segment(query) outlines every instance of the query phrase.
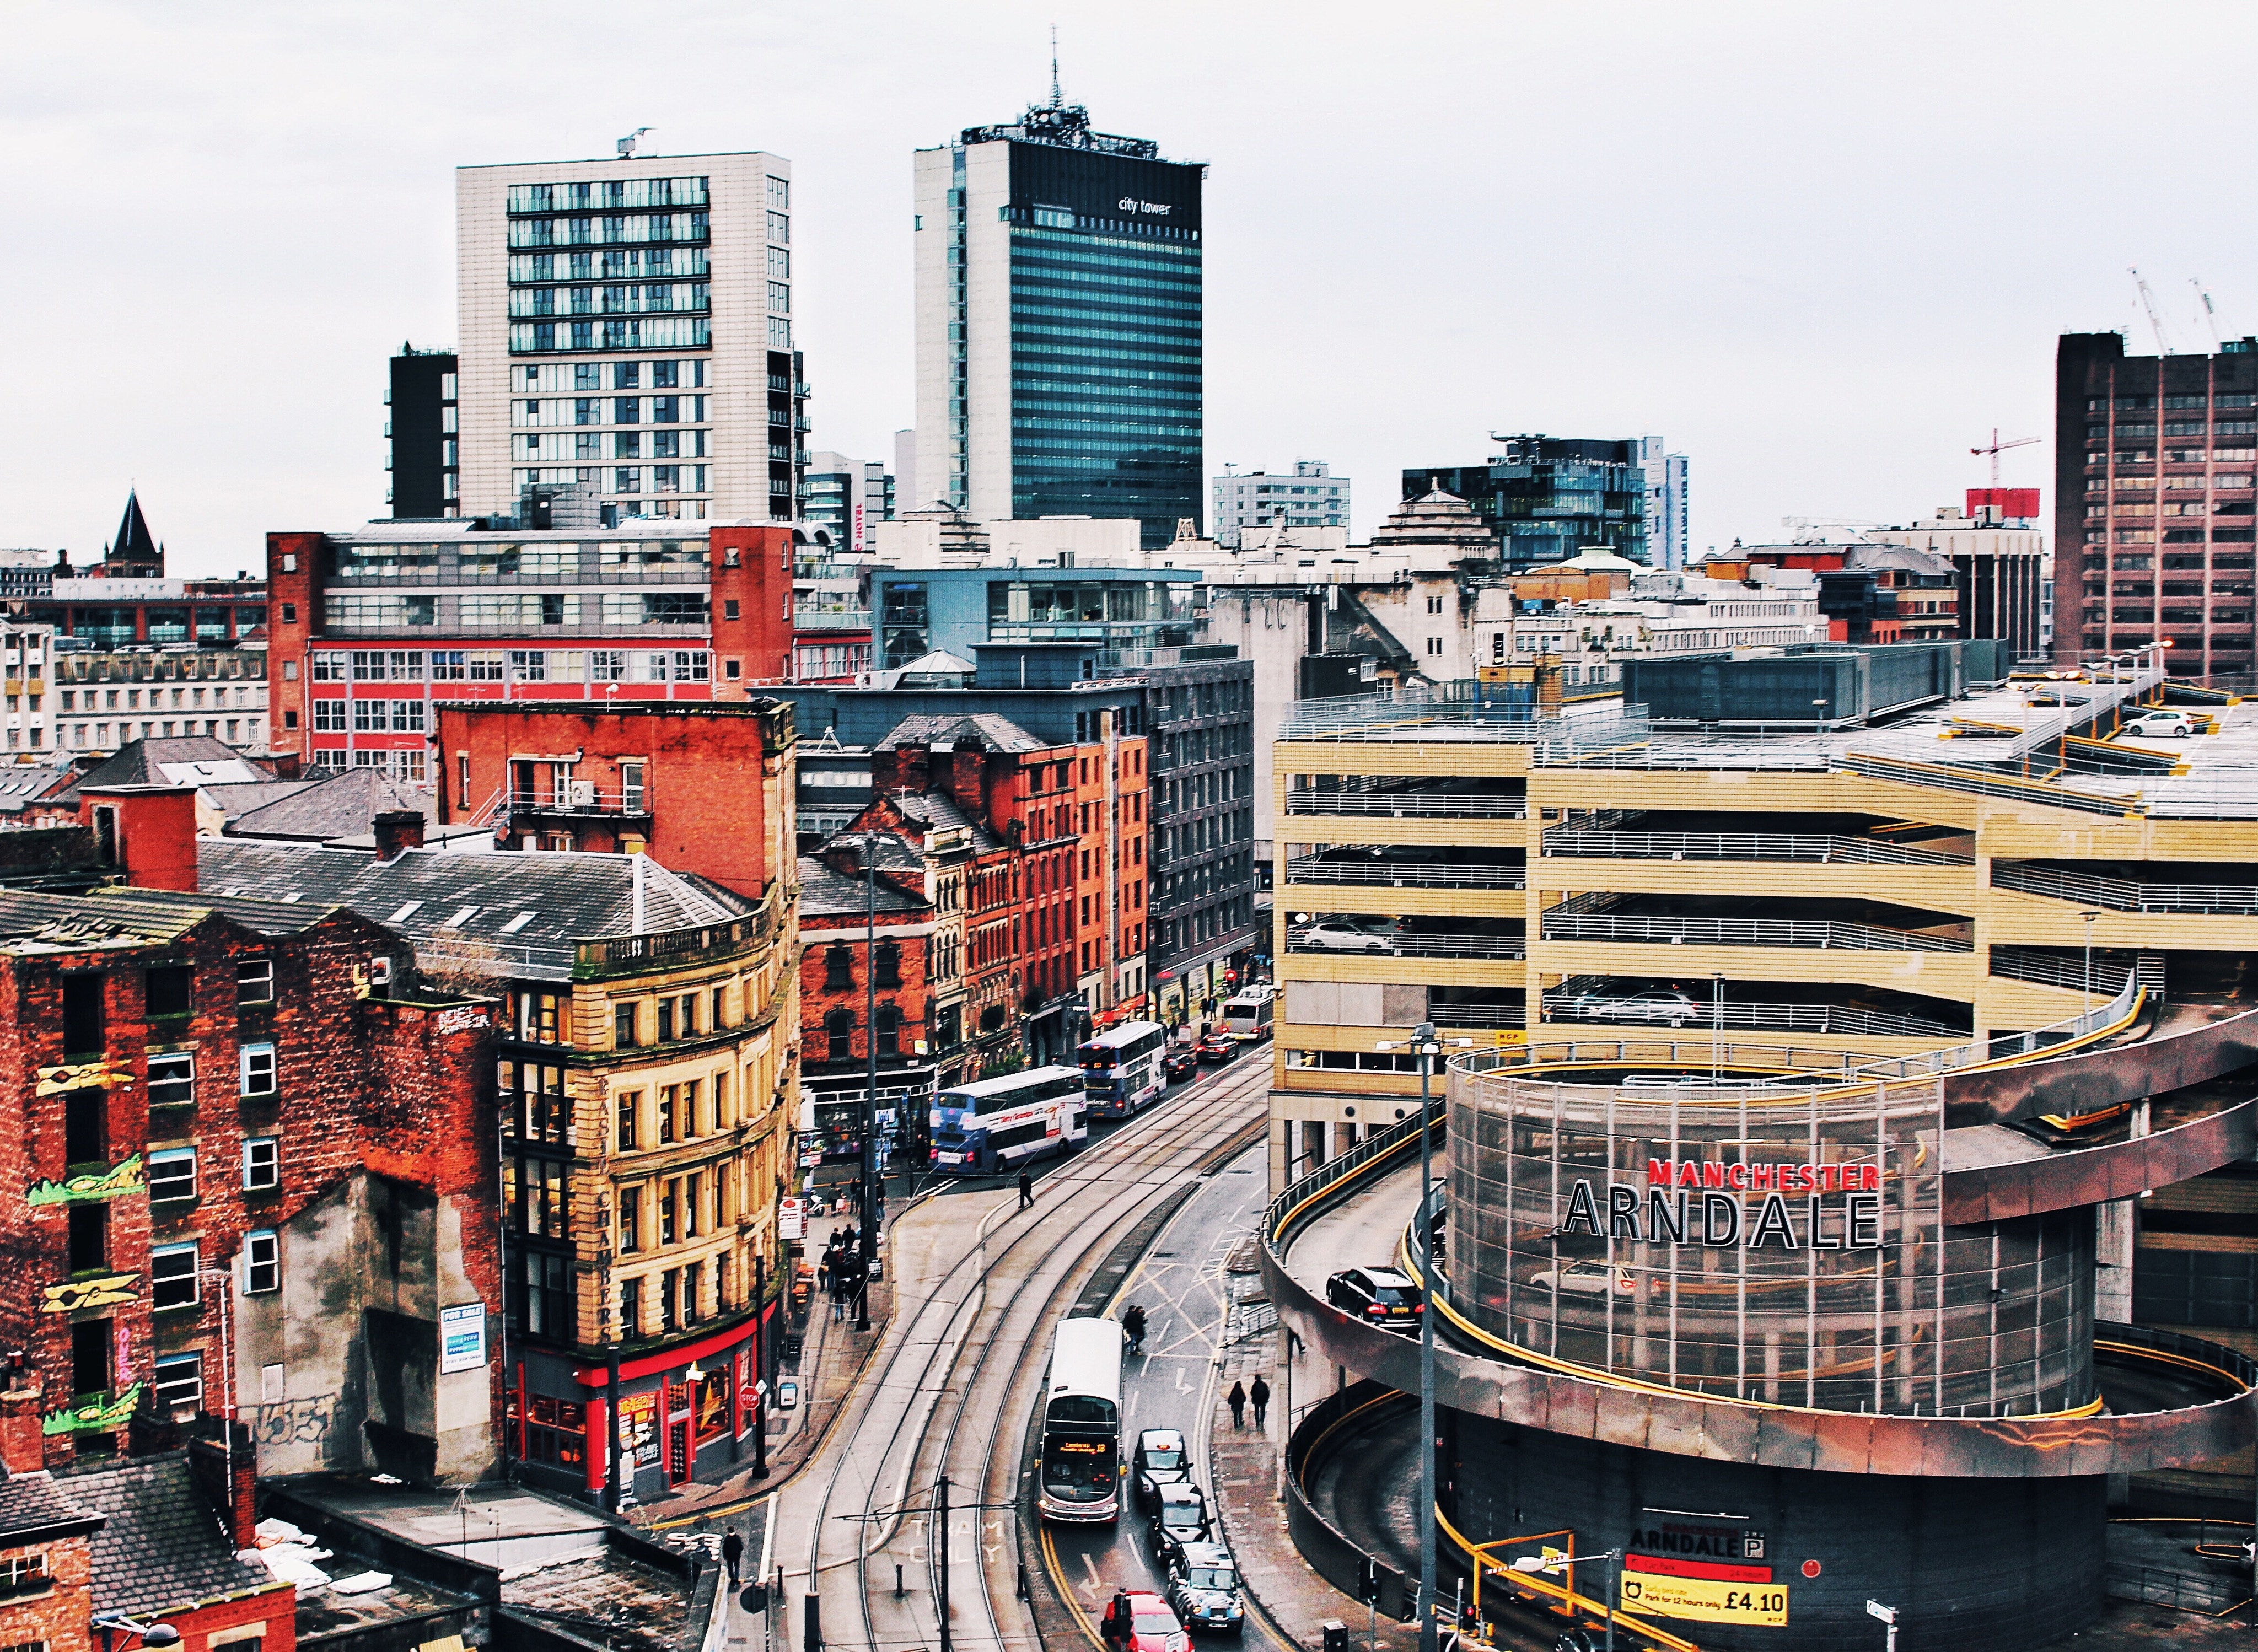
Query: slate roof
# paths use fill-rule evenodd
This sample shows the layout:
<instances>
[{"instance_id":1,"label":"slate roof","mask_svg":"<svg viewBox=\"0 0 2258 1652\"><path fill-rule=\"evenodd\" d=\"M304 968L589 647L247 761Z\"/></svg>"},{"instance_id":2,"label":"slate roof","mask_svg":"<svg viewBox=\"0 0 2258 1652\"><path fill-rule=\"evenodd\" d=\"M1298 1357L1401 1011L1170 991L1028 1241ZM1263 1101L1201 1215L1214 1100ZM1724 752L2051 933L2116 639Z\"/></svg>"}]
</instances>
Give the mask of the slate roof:
<instances>
[{"instance_id":1,"label":"slate roof","mask_svg":"<svg viewBox=\"0 0 2258 1652\"><path fill-rule=\"evenodd\" d=\"M0 947L19 952L78 951L105 945L132 946L169 942L198 923L214 904L189 896L153 902L142 898L153 891L116 890L82 896L53 895L18 890L0 890ZM293 927L302 927L320 915L302 908L290 908Z\"/></svg>"},{"instance_id":2,"label":"slate roof","mask_svg":"<svg viewBox=\"0 0 2258 1652\"><path fill-rule=\"evenodd\" d=\"M104 1514L106 1522L92 1537L93 1606L96 1613L117 1612L142 1618L276 1585L266 1570L238 1560L217 1515L194 1481L185 1453L167 1453L64 1471L57 1485L72 1500Z\"/></svg>"},{"instance_id":3,"label":"slate roof","mask_svg":"<svg viewBox=\"0 0 2258 1652\"><path fill-rule=\"evenodd\" d=\"M246 813L323 783L316 779L215 783L200 787L202 798L231 821Z\"/></svg>"},{"instance_id":4,"label":"slate roof","mask_svg":"<svg viewBox=\"0 0 2258 1652\"><path fill-rule=\"evenodd\" d=\"M161 548L150 530L138 500L138 492L131 489L117 534L106 550L106 560L161 563Z\"/></svg>"},{"instance_id":5,"label":"slate roof","mask_svg":"<svg viewBox=\"0 0 2258 1652\"><path fill-rule=\"evenodd\" d=\"M273 781L277 777L271 769L244 757L240 752L211 736L167 737L131 741L80 776L73 793L84 788L133 784L194 784Z\"/></svg>"},{"instance_id":6,"label":"slate roof","mask_svg":"<svg viewBox=\"0 0 2258 1652\"><path fill-rule=\"evenodd\" d=\"M1000 847L1001 840L973 817L969 816L946 792L887 792L886 798L907 818L932 830L962 826L969 831L969 840L976 850L983 852Z\"/></svg>"},{"instance_id":7,"label":"slate roof","mask_svg":"<svg viewBox=\"0 0 2258 1652\"><path fill-rule=\"evenodd\" d=\"M867 914L870 902L867 881L841 875L819 856L802 856L798 859L801 890L799 904L802 919L828 917L860 918ZM912 899L881 878L877 886L877 906L880 913L918 912L927 909L925 902ZM892 857L882 854L881 865L888 864ZM881 841L898 844L899 840L889 838Z\"/></svg>"},{"instance_id":8,"label":"slate roof","mask_svg":"<svg viewBox=\"0 0 2258 1652\"><path fill-rule=\"evenodd\" d=\"M433 820L437 813L434 793L430 789L409 787L373 769L353 769L296 790L235 817L226 826L227 836L319 842L372 832L376 812L413 810Z\"/></svg>"},{"instance_id":9,"label":"slate roof","mask_svg":"<svg viewBox=\"0 0 2258 1652\"><path fill-rule=\"evenodd\" d=\"M0 815L14 815L65 786L73 776L69 767L11 766L0 769Z\"/></svg>"},{"instance_id":10,"label":"slate roof","mask_svg":"<svg viewBox=\"0 0 2258 1652\"><path fill-rule=\"evenodd\" d=\"M1008 752L1023 752L1051 748L1052 742L1040 741L1003 716L989 713L912 716L905 719L875 745L876 750L895 750L905 745L940 748L971 743L983 748Z\"/></svg>"},{"instance_id":11,"label":"slate roof","mask_svg":"<svg viewBox=\"0 0 2258 1652\"><path fill-rule=\"evenodd\" d=\"M387 861L336 847L206 837L198 840L200 893L132 890L126 898L214 906L256 926L270 920L286 901L302 910L345 906L409 938L428 966L443 959L465 963L482 974L561 980L569 977L574 942L635 933L636 862L642 862L643 933L725 922L756 910L752 902L707 879L671 872L647 856L513 851L479 854L412 849Z\"/></svg>"},{"instance_id":12,"label":"slate roof","mask_svg":"<svg viewBox=\"0 0 2258 1652\"><path fill-rule=\"evenodd\" d=\"M0 1542L11 1546L24 1542L29 1534L71 1525L89 1528L102 1518L98 1514L75 1502L46 1471L7 1474L0 1482Z\"/></svg>"}]
</instances>

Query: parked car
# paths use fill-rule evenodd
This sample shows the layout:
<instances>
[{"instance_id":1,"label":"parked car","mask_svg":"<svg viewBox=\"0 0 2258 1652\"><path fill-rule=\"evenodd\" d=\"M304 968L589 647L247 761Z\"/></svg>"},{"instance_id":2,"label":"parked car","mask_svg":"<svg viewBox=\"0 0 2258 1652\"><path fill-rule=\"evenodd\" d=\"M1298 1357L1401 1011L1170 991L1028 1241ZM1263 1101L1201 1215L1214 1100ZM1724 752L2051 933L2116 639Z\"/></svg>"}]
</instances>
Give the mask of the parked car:
<instances>
[{"instance_id":1,"label":"parked car","mask_svg":"<svg viewBox=\"0 0 2258 1652\"><path fill-rule=\"evenodd\" d=\"M1233 1059L1240 1047L1239 1042L1219 1029L1202 1038L1195 1047L1198 1061L1225 1063Z\"/></svg>"},{"instance_id":2,"label":"parked car","mask_svg":"<svg viewBox=\"0 0 2258 1652\"><path fill-rule=\"evenodd\" d=\"M1163 1078L1169 1082L1180 1082L1193 1076L1197 1070L1198 1060L1196 1051L1189 1046L1172 1046L1162 1058Z\"/></svg>"},{"instance_id":3,"label":"parked car","mask_svg":"<svg viewBox=\"0 0 2258 1652\"><path fill-rule=\"evenodd\" d=\"M1175 1429L1155 1429L1140 1431L1133 1456L1132 1467L1135 1491L1140 1507L1149 1511L1157 1506L1161 1486L1189 1482L1189 1452L1182 1432Z\"/></svg>"},{"instance_id":4,"label":"parked car","mask_svg":"<svg viewBox=\"0 0 2258 1652\"><path fill-rule=\"evenodd\" d=\"M1316 922L1299 932L1295 938L1297 945L1306 949L1341 950L1383 954L1393 950L1393 944L1388 936L1345 920L1333 919Z\"/></svg>"},{"instance_id":5,"label":"parked car","mask_svg":"<svg viewBox=\"0 0 2258 1652\"><path fill-rule=\"evenodd\" d=\"M1199 1488L1187 1480L1160 1486L1152 1514L1150 1535L1157 1563L1165 1569L1179 1560L1185 1544L1208 1541L1213 1535L1207 1505Z\"/></svg>"},{"instance_id":6,"label":"parked car","mask_svg":"<svg viewBox=\"0 0 2258 1652\"><path fill-rule=\"evenodd\" d=\"M1236 1633L1244 1630L1244 1606L1232 1559L1222 1543L1211 1542L1185 1543L1176 1564L1170 1570L1167 1598L1187 1630L1216 1629Z\"/></svg>"},{"instance_id":7,"label":"parked car","mask_svg":"<svg viewBox=\"0 0 2258 1652\"><path fill-rule=\"evenodd\" d=\"M1326 1299L1331 1306L1390 1329L1413 1329L1418 1325L1424 1308L1419 1289L1408 1277L1392 1268L1377 1266L1346 1270L1334 1273L1326 1281Z\"/></svg>"},{"instance_id":8,"label":"parked car","mask_svg":"<svg viewBox=\"0 0 2258 1652\"><path fill-rule=\"evenodd\" d=\"M2124 734L2138 738L2185 738L2203 730L2198 720L2185 712L2168 709L2153 710L2126 722L2122 731Z\"/></svg>"},{"instance_id":9,"label":"parked car","mask_svg":"<svg viewBox=\"0 0 2258 1652\"><path fill-rule=\"evenodd\" d=\"M1532 1275L1530 1282L1535 1288L1564 1296L1577 1295L1597 1297L1606 1295L1609 1287L1609 1270L1602 1264L1583 1260L1559 1269L1547 1269ZM1636 1281L1630 1267L1620 1266L1614 1270L1613 1290L1618 1297L1628 1297L1636 1294Z\"/></svg>"},{"instance_id":10,"label":"parked car","mask_svg":"<svg viewBox=\"0 0 2258 1652\"><path fill-rule=\"evenodd\" d=\"M1685 993L1674 989L1648 990L1627 996L1594 993L1578 994L1569 1001L1568 1009L1573 1018L1627 1022L1679 1027L1708 1019L1707 1011Z\"/></svg>"},{"instance_id":11,"label":"parked car","mask_svg":"<svg viewBox=\"0 0 2258 1652\"><path fill-rule=\"evenodd\" d=\"M1161 1596L1147 1590L1131 1590L1109 1599L1100 1620L1100 1634L1106 1644L1123 1652L1186 1652L1190 1640L1171 1608Z\"/></svg>"}]
</instances>

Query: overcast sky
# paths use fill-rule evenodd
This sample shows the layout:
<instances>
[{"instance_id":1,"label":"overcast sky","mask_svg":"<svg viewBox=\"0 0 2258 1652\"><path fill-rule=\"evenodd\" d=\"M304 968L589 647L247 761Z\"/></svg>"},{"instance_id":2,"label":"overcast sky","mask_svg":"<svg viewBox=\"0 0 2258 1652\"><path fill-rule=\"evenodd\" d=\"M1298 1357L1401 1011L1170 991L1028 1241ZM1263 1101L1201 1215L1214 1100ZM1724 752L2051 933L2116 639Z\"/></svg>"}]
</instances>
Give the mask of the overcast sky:
<instances>
[{"instance_id":1,"label":"overcast sky","mask_svg":"<svg viewBox=\"0 0 2258 1652\"><path fill-rule=\"evenodd\" d=\"M1777 535L1783 516L1906 521L1985 480L1985 433L2048 434L2056 334L2124 327L2139 352L2154 349L2127 266L2149 275L2176 348L2208 347L2190 277L2210 286L2226 336L2258 330L2247 73L2258 17L2248 5L1445 4L105 4L0 0L0 202L11 393L0 400L0 542L98 553L132 483L181 572L259 567L267 529L343 527L383 513L385 359L402 342L453 343L453 167L607 154L619 134L649 124L646 153L770 148L795 163L799 330L815 396L812 446L880 459L912 415L910 152L1047 96L1047 25L1060 25L1064 89L1103 131L1154 138L1168 158L1206 160L1208 469L1324 458L1353 479L1359 537L1386 514L1401 467L1481 462L1491 430L1616 437L1658 432L1691 457L1694 547ZM2051 479L2044 445L2006 456L2008 485Z\"/></svg>"}]
</instances>

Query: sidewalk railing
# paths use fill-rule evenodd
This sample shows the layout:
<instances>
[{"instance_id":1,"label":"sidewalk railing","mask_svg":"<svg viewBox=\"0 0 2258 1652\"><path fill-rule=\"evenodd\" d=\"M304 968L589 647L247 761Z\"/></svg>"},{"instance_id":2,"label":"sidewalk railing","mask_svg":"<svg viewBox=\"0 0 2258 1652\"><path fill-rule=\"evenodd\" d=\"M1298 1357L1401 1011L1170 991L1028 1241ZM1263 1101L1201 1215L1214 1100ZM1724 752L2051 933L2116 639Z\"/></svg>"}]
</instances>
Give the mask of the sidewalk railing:
<instances>
[{"instance_id":1,"label":"sidewalk railing","mask_svg":"<svg viewBox=\"0 0 2258 1652\"><path fill-rule=\"evenodd\" d=\"M1987 971L1992 976L2069 989L2118 994L2135 975L2133 967L2098 954L2091 959L2090 969L2083 955L2068 957L1995 943L1990 949Z\"/></svg>"}]
</instances>

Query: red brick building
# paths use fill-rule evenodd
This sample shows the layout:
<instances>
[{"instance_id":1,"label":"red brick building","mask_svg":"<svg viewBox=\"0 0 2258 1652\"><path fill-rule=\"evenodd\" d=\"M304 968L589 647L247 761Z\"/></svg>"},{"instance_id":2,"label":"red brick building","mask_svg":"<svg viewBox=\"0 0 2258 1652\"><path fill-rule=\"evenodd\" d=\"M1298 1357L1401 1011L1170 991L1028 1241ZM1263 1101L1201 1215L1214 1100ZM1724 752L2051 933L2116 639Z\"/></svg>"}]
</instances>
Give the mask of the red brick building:
<instances>
[{"instance_id":1,"label":"red brick building","mask_svg":"<svg viewBox=\"0 0 2258 1652\"><path fill-rule=\"evenodd\" d=\"M43 1457L53 1465L163 1445L201 1412L249 1420L266 1472L366 1467L421 1476L481 1474L492 1464L500 1368L491 1357L442 1369L438 1332L444 1309L477 1310L499 1299L491 1012L486 1002L420 989L409 947L396 932L340 907L196 893L188 791L117 787L84 798L97 846L135 884L77 896L0 893L0 1247L18 1288L0 1299L0 1336L24 1351L42 1400ZM232 1314L232 1372L224 1367L221 1317Z\"/></svg>"},{"instance_id":2,"label":"red brick building","mask_svg":"<svg viewBox=\"0 0 2258 1652\"><path fill-rule=\"evenodd\" d=\"M268 535L272 750L309 767L383 767L400 778L425 782L437 702L473 701L577 707L744 699L753 684L786 680L793 661L793 530L789 527L636 521L614 529L488 532L463 521L376 523L350 534L278 533Z\"/></svg>"},{"instance_id":3,"label":"red brick building","mask_svg":"<svg viewBox=\"0 0 2258 1652\"><path fill-rule=\"evenodd\" d=\"M560 705L437 704L435 742L444 776L439 819L489 825L501 841L516 847L603 853L644 851L671 869L707 876L754 899L794 861L792 788L778 789L794 743L792 707L786 702L762 698L719 703L635 702L587 709Z\"/></svg>"}]
</instances>

